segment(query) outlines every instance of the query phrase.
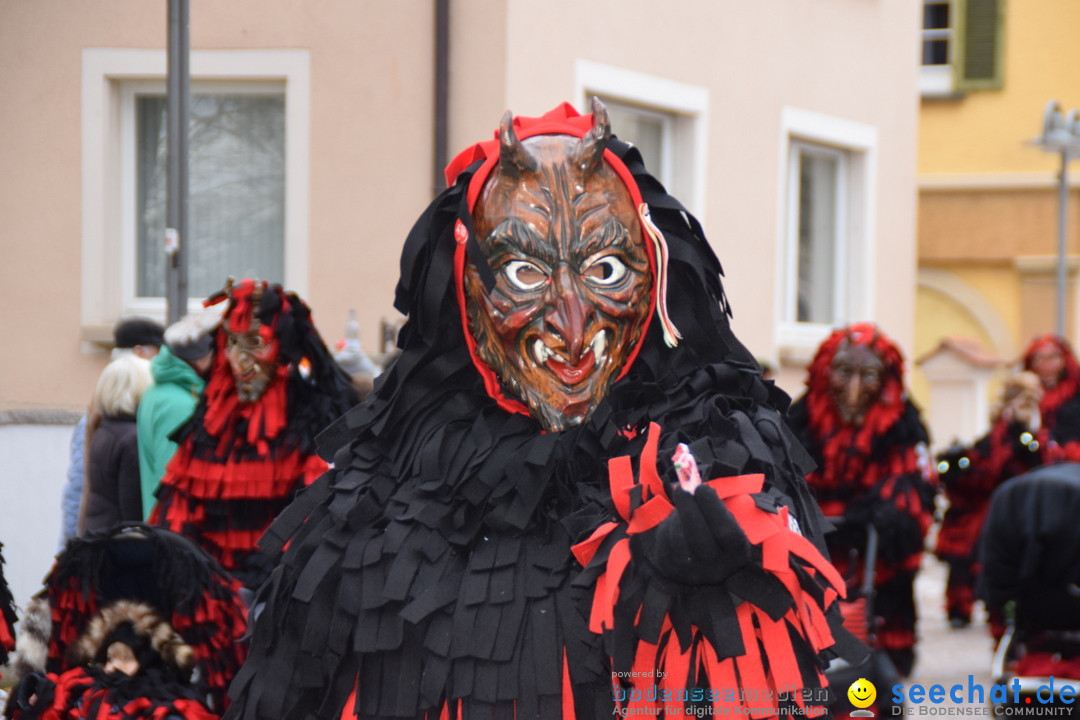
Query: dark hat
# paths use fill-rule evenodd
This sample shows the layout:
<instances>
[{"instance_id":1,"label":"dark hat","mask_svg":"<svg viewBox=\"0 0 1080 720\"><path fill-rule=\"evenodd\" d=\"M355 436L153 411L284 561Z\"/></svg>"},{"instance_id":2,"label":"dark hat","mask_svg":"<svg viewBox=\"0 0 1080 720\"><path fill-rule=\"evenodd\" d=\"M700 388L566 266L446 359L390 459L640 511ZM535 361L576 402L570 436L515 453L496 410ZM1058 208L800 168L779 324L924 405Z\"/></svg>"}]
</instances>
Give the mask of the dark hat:
<instances>
[{"instance_id":1,"label":"dark hat","mask_svg":"<svg viewBox=\"0 0 1080 720\"><path fill-rule=\"evenodd\" d=\"M115 347L125 349L133 348L140 345L159 347L164 344L164 327L159 323L146 317L129 317L119 321L114 328L113 334Z\"/></svg>"},{"instance_id":2,"label":"dark hat","mask_svg":"<svg viewBox=\"0 0 1080 720\"><path fill-rule=\"evenodd\" d=\"M210 353L213 346L213 331L220 322L220 317L215 314L192 314L184 317L169 327L165 332L165 343L173 355L186 361L194 361L204 357Z\"/></svg>"}]
</instances>

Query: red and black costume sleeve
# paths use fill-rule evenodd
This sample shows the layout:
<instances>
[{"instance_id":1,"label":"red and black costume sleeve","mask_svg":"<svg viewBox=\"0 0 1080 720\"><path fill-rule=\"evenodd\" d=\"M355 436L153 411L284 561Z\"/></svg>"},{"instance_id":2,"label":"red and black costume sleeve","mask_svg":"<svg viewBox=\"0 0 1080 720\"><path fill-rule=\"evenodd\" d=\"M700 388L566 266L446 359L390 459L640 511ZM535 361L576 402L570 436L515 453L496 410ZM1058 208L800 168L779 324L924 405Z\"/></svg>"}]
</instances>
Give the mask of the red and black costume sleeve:
<instances>
[{"instance_id":1,"label":"red and black costume sleeve","mask_svg":"<svg viewBox=\"0 0 1080 720\"><path fill-rule=\"evenodd\" d=\"M77 667L58 675L32 676L26 679L17 688L5 714L12 720L142 720L216 720L219 716L210 710L191 687L165 678L159 672L143 673L133 678L121 675L107 675L98 669Z\"/></svg>"},{"instance_id":2,"label":"red and black costume sleeve","mask_svg":"<svg viewBox=\"0 0 1080 720\"><path fill-rule=\"evenodd\" d=\"M941 482L948 500L948 506L938 534L935 552L942 560L974 558L991 494L996 487L1010 478L1020 475L1042 464L1059 460L1061 449L1049 441L1049 430L1044 426L1035 434L1022 424L998 420L987 434L979 439L970 447L955 447L937 457Z\"/></svg>"},{"instance_id":3,"label":"red and black costume sleeve","mask_svg":"<svg viewBox=\"0 0 1080 720\"><path fill-rule=\"evenodd\" d=\"M1029 346L1023 358L1023 368L1030 371L1035 351L1048 345L1056 347L1064 357L1065 365L1057 384L1053 388L1045 390L1039 405L1042 424L1050 430L1050 437L1060 448L1065 460L1080 461L1080 367L1070 344L1062 337L1050 334L1037 337Z\"/></svg>"},{"instance_id":4,"label":"red and black costume sleeve","mask_svg":"<svg viewBox=\"0 0 1080 720\"><path fill-rule=\"evenodd\" d=\"M4 560L2 553L2 544L0 544L0 665L6 664L9 654L15 647L15 637L14 628L17 618L14 602L3 573Z\"/></svg>"},{"instance_id":5,"label":"red and black costume sleeve","mask_svg":"<svg viewBox=\"0 0 1080 720\"><path fill-rule=\"evenodd\" d=\"M87 624L102 608L119 599L139 600L153 606L194 650L203 687L219 709L226 704L225 691L246 656L247 647L241 640L246 630L246 609L239 596L240 584L200 548L186 538L166 530L129 522L109 532L70 541L46 579L46 592L53 616L46 670L57 675L73 668L67 649L84 631Z\"/></svg>"},{"instance_id":6,"label":"red and black costume sleeve","mask_svg":"<svg viewBox=\"0 0 1080 720\"><path fill-rule=\"evenodd\" d=\"M807 392L793 404L788 416L792 428L818 465L806 478L825 515L844 519L838 530L829 536L828 543L832 561L852 586L861 582L861 569L850 561L853 552L860 556L865 544L865 526L872 524L880 537L875 579L878 646L897 651L894 659L903 675L910 671L916 617L913 590L914 576L920 561L924 538L932 522L937 482L928 458L929 437L916 407L907 399L903 384L903 360L898 348L872 324L861 323L833 332L818 350L808 372ZM861 424L843 423L828 390L829 370L838 347L845 341L869 344L884 364L882 393Z\"/></svg>"},{"instance_id":7,"label":"red and black costume sleeve","mask_svg":"<svg viewBox=\"0 0 1080 720\"><path fill-rule=\"evenodd\" d=\"M217 330L213 364L207 386L192 418L178 432L179 446L168 466L150 522L192 537L248 587L257 587L268 573L273 561L258 554L257 541L279 511L286 506L299 489L308 485L328 467L316 452L315 436L357 402L358 397L345 372L336 364L312 323L310 310L296 294L284 292L279 286L245 280L231 289L224 318L234 332L246 331L254 318L261 323L261 334L279 343L278 365L264 394L254 403L240 403L225 352L226 332ZM224 300L226 296L214 296L208 303Z\"/></svg>"},{"instance_id":8,"label":"red and black costume sleeve","mask_svg":"<svg viewBox=\"0 0 1080 720\"><path fill-rule=\"evenodd\" d=\"M476 165L470 166L424 213L406 240L396 306L410 318L400 337L401 354L368 398L319 439L333 455L334 469L303 492L272 526L263 542L287 549L255 602L264 606L253 628L251 656L231 688L230 720L265 718L608 718L620 704L645 702L662 709L664 700L629 700L645 673L663 670L668 689L755 687L754 699L722 698L704 704L800 704L802 695L781 696L779 689L820 687L822 663L843 646L857 654L862 647L841 632L832 603L838 590L821 562L823 521L802 480L809 460L788 431L777 407L787 402L730 331L717 262L696 221L646 173L636 150L614 139L607 148L626 162L670 248L671 317L685 338L674 350L665 344L660 323L652 323L635 363L588 419L567 431L545 432L529 415L506 410L490 395L468 351L454 288L455 224L469 222L465 191ZM671 489L675 477L669 459L678 442L688 442L710 487L690 496ZM717 529L714 535L696 537L703 525ZM667 562L684 549L694 556Z\"/></svg>"}]
</instances>

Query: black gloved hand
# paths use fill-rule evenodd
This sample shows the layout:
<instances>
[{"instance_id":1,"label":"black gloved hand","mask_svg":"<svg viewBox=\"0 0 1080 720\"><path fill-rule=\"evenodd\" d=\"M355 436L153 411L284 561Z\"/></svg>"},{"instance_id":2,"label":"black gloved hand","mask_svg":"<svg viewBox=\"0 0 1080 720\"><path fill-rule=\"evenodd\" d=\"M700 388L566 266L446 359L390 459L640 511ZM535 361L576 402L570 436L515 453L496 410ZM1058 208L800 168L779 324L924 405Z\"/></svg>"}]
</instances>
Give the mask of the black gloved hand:
<instances>
[{"instance_id":1,"label":"black gloved hand","mask_svg":"<svg viewBox=\"0 0 1080 720\"><path fill-rule=\"evenodd\" d=\"M675 510L651 532L645 534L650 542L647 552L648 559L660 575L672 581L689 585L718 584L751 561L751 544L731 513L711 487L701 484L692 494L677 488L673 490L671 499Z\"/></svg>"}]
</instances>

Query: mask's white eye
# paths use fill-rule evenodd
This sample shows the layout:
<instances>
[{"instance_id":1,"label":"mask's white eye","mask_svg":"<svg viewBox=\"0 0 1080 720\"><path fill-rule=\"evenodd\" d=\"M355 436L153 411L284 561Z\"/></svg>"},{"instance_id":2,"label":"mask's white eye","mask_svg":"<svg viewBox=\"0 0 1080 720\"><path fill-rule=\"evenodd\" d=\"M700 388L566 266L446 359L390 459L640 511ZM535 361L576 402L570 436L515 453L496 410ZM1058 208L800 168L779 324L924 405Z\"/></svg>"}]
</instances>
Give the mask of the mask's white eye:
<instances>
[{"instance_id":1,"label":"mask's white eye","mask_svg":"<svg viewBox=\"0 0 1080 720\"><path fill-rule=\"evenodd\" d=\"M582 273L585 279L594 285L603 286L612 286L617 284L626 276L627 267L617 256L605 256L590 264Z\"/></svg>"},{"instance_id":2,"label":"mask's white eye","mask_svg":"<svg viewBox=\"0 0 1080 720\"><path fill-rule=\"evenodd\" d=\"M503 271L512 286L520 290L527 291L537 290L547 282L548 277L539 267L527 261L519 260L513 260L506 264Z\"/></svg>"}]
</instances>

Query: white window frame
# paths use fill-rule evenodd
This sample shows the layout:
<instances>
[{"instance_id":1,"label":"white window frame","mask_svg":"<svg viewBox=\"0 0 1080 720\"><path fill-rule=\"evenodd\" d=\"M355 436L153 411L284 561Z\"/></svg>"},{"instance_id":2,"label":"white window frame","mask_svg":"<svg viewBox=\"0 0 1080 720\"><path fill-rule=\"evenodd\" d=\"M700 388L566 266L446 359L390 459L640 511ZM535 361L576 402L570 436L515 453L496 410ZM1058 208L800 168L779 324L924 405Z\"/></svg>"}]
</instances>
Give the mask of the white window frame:
<instances>
[{"instance_id":1,"label":"white window frame","mask_svg":"<svg viewBox=\"0 0 1080 720\"><path fill-rule=\"evenodd\" d=\"M788 208L786 280L785 287L792 290L786 296L785 318L789 323L796 322L800 325L810 324L805 321L797 321L798 303L800 223L795 221L799 216L800 198L796 189L801 187L801 156L805 154L836 161L836 194L832 210L835 221L834 253L832 277L837 280L847 279L848 229L845 219L848 215L848 193L844 191L849 185L849 163L846 153L841 150L792 138L789 143L788 178ZM847 306L848 282L834 282L832 289L832 306L835 315L839 316Z\"/></svg>"},{"instance_id":2,"label":"white window frame","mask_svg":"<svg viewBox=\"0 0 1080 720\"><path fill-rule=\"evenodd\" d=\"M944 29L932 29L922 28L920 36L920 59L921 57L921 42L930 39L947 39L949 43L948 50L948 63L943 65L928 65L920 64L920 71L918 85L920 93L926 97L942 97L951 95L953 91L953 65L955 61L957 49L956 42L956 34L957 6L955 0L946 0L949 7L950 28ZM938 4L943 0L923 0L923 6L931 3Z\"/></svg>"},{"instance_id":3,"label":"white window frame","mask_svg":"<svg viewBox=\"0 0 1080 720\"><path fill-rule=\"evenodd\" d=\"M112 325L123 315L140 314L165 322L165 299L135 299L135 260L136 254L134 161L133 88L164 82L168 68L165 51L100 48L86 48L82 56L82 270L81 317L84 340L102 341L110 339ZM239 83L233 87L242 88L254 83L273 83L268 87L276 92L284 88L286 117L284 283L302 296L307 296L308 276L310 77L310 59L308 50L190 51L191 82ZM188 311L199 310L202 298L189 298Z\"/></svg>"},{"instance_id":4,"label":"white window frame","mask_svg":"<svg viewBox=\"0 0 1080 720\"><path fill-rule=\"evenodd\" d=\"M165 80L124 82L120 86L121 128L121 221L123 245L122 254L122 286L125 314L151 315L162 311L163 298L137 296L138 229L137 188L136 115L136 101L139 96L162 95L166 92ZM215 82L211 84L192 81L191 94L232 94L285 95L286 86L278 82ZM191 297L188 301L189 312L201 308L202 297ZM286 279L289 290L294 287ZM288 274L288 263L283 267Z\"/></svg>"},{"instance_id":5,"label":"white window frame","mask_svg":"<svg viewBox=\"0 0 1080 720\"><path fill-rule=\"evenodd\" d=\"M776 316L777 337L781 358L799 362L809 361L818 346L834 328L849 322L875 319L875 309L872 289L875 268L876 206L878 132L876 127L846 119L786 106L782 111L781 126L780 180L777 235L778 249ZM833 323L797 322L798 208L798 151L803 145L831 149L843 160L838 174L837 257L837 301Z\"/></svg>"},{"instance_id":6,"label":"white window frame","mask_svg":"<svg viewBox=\"0 0 1080 720\"><path fill-rule=\"evenodd\" d=\"M671 144L663 149L663 168L649 168L701 223L705 224L709 99L709 92L706 88L580 59L575 65L575 97L579 98L579 106L589 112L592 96L597 95L640 107L644 113L651 107L669 122L664 141Z\"/></svg>"},{"instance_id":7,"label":"white window frame","mask_svg":"<svg viewBox=\"0 0 1080 720\"><path fill-rule=\"evenodd\" d=\"M666 187L671 187L676 182L674 166L674 154L676 150L676 119L670 112L660 112L637 105L631 104L605 93L594 92L593 94L602 95L601 99L610 99L612 103L618 104L608 106L626 110L639 117L655 121L660 125L661 131L660 145L661 165L657 168L648 167L650 171Z\"/></svg>"}]
</instances>

